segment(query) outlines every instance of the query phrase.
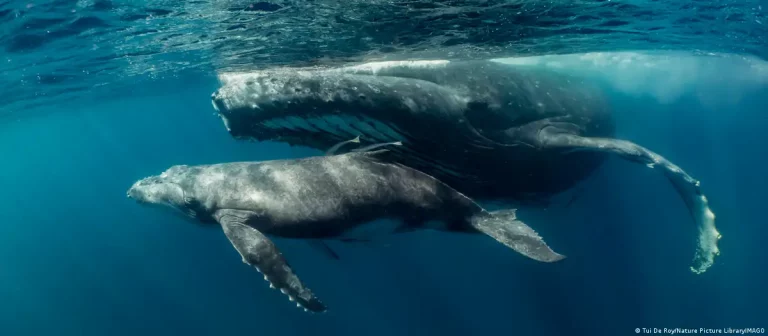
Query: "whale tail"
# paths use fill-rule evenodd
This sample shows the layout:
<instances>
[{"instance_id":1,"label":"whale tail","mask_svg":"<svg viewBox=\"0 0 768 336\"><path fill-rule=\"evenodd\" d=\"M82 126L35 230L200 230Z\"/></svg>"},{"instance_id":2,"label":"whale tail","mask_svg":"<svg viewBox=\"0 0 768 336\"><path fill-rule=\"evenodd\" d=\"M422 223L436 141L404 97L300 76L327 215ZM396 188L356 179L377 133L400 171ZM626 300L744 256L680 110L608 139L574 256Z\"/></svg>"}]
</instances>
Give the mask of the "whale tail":
<instances>
[{"instance_id":1,"label":"whale tail","mask_svg":"<svg viewBox=\"0 0 768 336\"><path fill-rule=\"evenodd\" d=\"M698 230L698 243L691 270L695 273L699 274L704 272L713 265L715 257L719 255L720 251L717 245L721 235L715 225L715 216L709 207L708 200L701 190L700 182L692 177L681 168L655 152L629 141L610 138L584 137L574 134L581 131L570 120L569 116L541 119L520 128L505 131L509 138L521 138L535 147L543 149L559 149L567 152L588 151L614 155L629 161L644 164L650 168L658 167L669 181L682 199L689 211Z\"/></svg>"},{"instance_id":2,"label":"whale tail","mask_svg":"<svg viewBox=\"0 0 768 336\"><path fill-rule=\"evenodd\" d=\"M525 256L541 262L554 262L562 260L565 256L554 252L533 229L521 221L516 218L516 209L488 212L484 212L473 217L470 220L472 227Z\"/></svg>"}]
</instances>

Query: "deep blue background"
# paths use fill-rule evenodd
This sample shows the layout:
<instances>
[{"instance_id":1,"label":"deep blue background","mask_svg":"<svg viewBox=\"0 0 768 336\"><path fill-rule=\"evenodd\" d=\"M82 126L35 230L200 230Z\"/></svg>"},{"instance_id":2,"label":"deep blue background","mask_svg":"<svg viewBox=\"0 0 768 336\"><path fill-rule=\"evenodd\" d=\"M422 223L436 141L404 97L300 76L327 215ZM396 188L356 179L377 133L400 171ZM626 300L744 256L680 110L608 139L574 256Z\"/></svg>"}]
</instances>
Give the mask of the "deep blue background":
<instances>
[{"instance_id":1,"label":"deep blue background","mask_svg":"<svg viewBox=\"0 0 768 336\"><path fill-rule=\"evenodd\" d=\"M375 246L332 244L343 260L328 260L299 241L276 239L298 274L332 310L324 315L308 315L267 286L259 274L245 265L217 227L201 227L166 212L139 206L124 196L134 180L161 172L173 164L195 164L307 156L321 152L278 144L237 142L230 137L210 106L209 95L217 86L213 79L155 83L134 96L129 90L124 99L76 108L47 108L45 115L0 123L0 335L282 335L303 334L352 335L629 335L637 328L768 327L767 253L764 248L768 155L766 145L768 90L759 91L728 108L706 108L692 95L663 106L650 98L635 98L618 94L614 98L620 137L641 143L671 160L699 179L717 217L722 254L704 275L694 275L688 268L693 257L696 231L682 202L658 171L612 159L583 185L583 194L569 206L521 210L520 217L540 232L554 249L570 257L558 265L532 262L485 237L426 232L401 236Z\"/></svg>"}]
</instances>

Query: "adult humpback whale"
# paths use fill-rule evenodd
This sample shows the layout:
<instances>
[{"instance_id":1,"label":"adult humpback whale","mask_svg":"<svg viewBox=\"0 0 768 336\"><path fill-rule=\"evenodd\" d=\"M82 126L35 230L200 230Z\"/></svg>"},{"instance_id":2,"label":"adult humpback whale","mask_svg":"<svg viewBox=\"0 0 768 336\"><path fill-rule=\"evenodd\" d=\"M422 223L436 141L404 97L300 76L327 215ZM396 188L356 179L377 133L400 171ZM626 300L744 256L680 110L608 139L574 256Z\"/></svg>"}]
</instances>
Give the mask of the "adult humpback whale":
<instances>
[{"instance_id":1,"label":"adult humpback whale","mask_svg":"<svg viewBox=\"0 0 768 336\"><path fill-rule=\"evenodd\" d=\"M322 149L326 149L339 142L359 136L363 144L399 141L404 145L391 148L396 161L431 175L472 198L525 200L533 195L549 196L568 189L591 174L611 154L652 167L660 167L684 201L698 227L698 246L691 270L700 274L711 266L718 251L717 245L720 235L698 181L661 156L631 142L615 139L614 122L606 101L599 90L579 78L538 68L518 67L493 61L413 61L409 62L378 62L334 69L280 69L221 75L222 87L211 96L213 104L231 135L237 139L272 140Z\"/></svg>"},{"instance_id":2,"label":"adult humpback whale","mask_svg":"<svg viewBox=\"0 0 768 336\"><path fill-rule=\"evenodd\" d=\"M291 267L267 235L308 239L340 239L367 234L386 233L400 233L423 229L434 229L463 233L482 233L528 257L541 262L555 262L565 258L550 249L535 231L516 218L514 210L486 211L470 199L429 175L386 159L387 150L297 159L231 163L196 166L173 166L160 175L139 180L128 190L128 196L142 203L168 206L204 223L219 223L227 237L246 263L263 273L271 287L279 289L300 307L316 312L323 312L326 308L293 272ZM381 218L399 219L393 226L374 221Z\"/></svg>"}]
</instances>

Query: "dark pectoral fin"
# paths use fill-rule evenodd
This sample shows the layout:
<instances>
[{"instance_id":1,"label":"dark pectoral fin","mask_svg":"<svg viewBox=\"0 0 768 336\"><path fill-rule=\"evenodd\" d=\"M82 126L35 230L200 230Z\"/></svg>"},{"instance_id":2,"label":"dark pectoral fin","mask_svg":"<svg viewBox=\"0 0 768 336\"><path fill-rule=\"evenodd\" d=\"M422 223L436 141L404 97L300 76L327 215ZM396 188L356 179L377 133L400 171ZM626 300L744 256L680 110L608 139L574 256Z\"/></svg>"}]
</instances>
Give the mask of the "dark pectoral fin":
<instances>
[{"instance_id":1,"label":"dark pectoral fin","mask_svg":"<svg viewBox=\"0 0 768 336\"><path fill-rule=\"evenodd\" d=\"M226 216L221 216L220 223L225 234L242 257L245 263L254 267L264 274L264 278L270 283L270 287L279 289L293 301L297 301L297 305L313 312L322 312L326 310L326 306L320 301L313 294L300 280L294 273L280 252L269 238L257 230L239 221L237 216Z\"/></svg>"},{"instance_id":2,"label":"dark pectoral fin","mask_svg":"<svg viewBox=\"0 0 768 336\"><path fill-rule=\"evenodd\" d=\"M643 147L628 141L606 138L594 138L578 136L569 131L567 123L552 122L541 128L532 140L538 148L556 148L593 151L613 154L630 161L644 164L652 168L657 167L661 168L664 174L671 183L685 203L698 228L699 234L696 254L691 268L694 273L703 273L713 264L715 256L719 255L717 244L721 236L715 226L715 216L709 207L707 198L702 194L699 182L677 166L663 157Z\"/></svg>"},{"instance_id":3,"label":"dark pectoral fin","mask_svg":"<svg viewBox=\"0 0 768 336\"><path fill-rule=\"evenodd\" d=\"M327 243L320 240L309 240L308 243L311 247L320 253L332 259L341 260L339 256L334 250L330 248Z\"/></svg>"}]
</instances>

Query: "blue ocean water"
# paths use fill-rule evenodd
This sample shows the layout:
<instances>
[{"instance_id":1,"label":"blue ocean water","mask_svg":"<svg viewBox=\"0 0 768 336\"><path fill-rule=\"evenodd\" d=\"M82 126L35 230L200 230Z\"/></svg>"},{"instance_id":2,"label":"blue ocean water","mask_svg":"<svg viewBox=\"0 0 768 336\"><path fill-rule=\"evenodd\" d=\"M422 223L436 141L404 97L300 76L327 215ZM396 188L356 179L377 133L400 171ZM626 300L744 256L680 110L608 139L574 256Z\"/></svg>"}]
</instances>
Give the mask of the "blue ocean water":
<instances>
[{"instance_id":1,"label":"blue ocean water","mask_svg":"<svg viewBox=\"0 0 768 336\"><path fill-rule=\"evenodd\" d=\"M484 237L424 232L395 237L383 245L332 244L342 260L330 260L298 241L275 239L296 271L331 310L318 316L298 310L245 265L218 228L200 226L168 213L138 206L124 194L135 180L161 172L171 165L302 157L322 152L275 143L244 143L231 138L210 106L210 95L218 86L216 71L244 67L245 60L218 69L210 57L245 59L254 51L223 43L199 49L154 50L148 60L72 52L54 53L63 44L75 49L95 36L120 36L117 23L137 29L128 7L118 2L78 1L74 8L92 11L104 22L66 17L65 4L2 3L1 19L43 8L33 19L42 30L58 24L89 28L55 39L18 37L21 30L5 30L3 57L24 66L3 65L3 109L0 113L0 310L0 335L287 335L317 333L333 335L463 335L472 334L559 335L634 335L636 328L768 328L768 252L764 249L768 154L764 132L768 127L768 68L762 59L765 43L761 2L734 4L696 1L689 4L718 7L698 16L682 3L643 8L643 2L627 1L614 15L627 14L625 25L638 29L649 23L625 12L648 10L658 14L680 12L672 22L683 21L691 29L714 22L728 23L706 31L714 36L740 23L756 29L732 29L728 38L712 40L710 35L665 28L638 51L513 59L509 62L582 73L605 86L617 118L618 136L641 144L667 157L699 180L717 217L721 254L711 269L699 276L688 269L695 247L695 228L681 200L658 171L613 159L579 187L579 195L572 203L561 202L547 209L523 208L520 215L568 259L557 265L535 263ZM449 27L466 25L464 44L482 49L470 55L519 56L518 49L497 50L492 38L474 36L483 15L496 15L493 9L478 10L467 3L437 3L430 13L439 12L441 20L427 20L429 28L446 34ZM299 2L222 4L238 18L251 5L265 13L311 8L318 14L335 8L328 2L313 6ZM370 45L338 50L340 58L371 52L443 54L429 49L381 50L390 38L365 24ZM557 49L557 35L543 36L555 52L626 49L610 31L572 48ZM186 10L160 2L129 7L136 11L168 17L159 6L188 19L212 4L191 1ZM295 35L287 51L269 44L261 53L288 57L274 63L302 62L301 35ZM549 22L568 16L534 6L529 20L510 22L542 31L547 13L553 12ZM184 39L183 28L202 36L203 23L188 21L189 26L143 33L151 36ZM350 35L355 22L378 22L359 1L343 16L368 12L364 18L336 18ZM249 33L261 22L287 35L279 19L266 16L240 22ZM608 6L598 1L565 6L574 14L581 7ZM205 18L218 24L233 19L211 11ZM90 65L99 68L98 76L74 74ZM654 52L673 41L681 52ZM391 22L407 22L398 11L388 11ZM722 20L722 14L740 15L742 21ZM312 35L310 46L331 39ZM745 42L742 49L732 48L731 39ZM110 53L119 50L119 41L110 41ZM610 21L604 10L593 21ZM152 47L133 41L126 48ZM329 46L313 49L317 59ZM324 26L327 13L312 23ZM17 27L18 22L8 21L2 27ZM685 49L713 50L711 54L690 51ZM413 38L429 42L427 33ZM220 54L207 48L225 48ZM573 31L570 42L580 41ZM219 41L216 36L199 43ZM537 48L532 55L548 52Z\"/></svg>"}]
</instances>

